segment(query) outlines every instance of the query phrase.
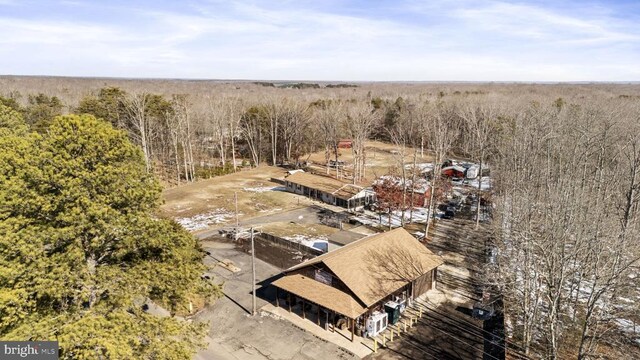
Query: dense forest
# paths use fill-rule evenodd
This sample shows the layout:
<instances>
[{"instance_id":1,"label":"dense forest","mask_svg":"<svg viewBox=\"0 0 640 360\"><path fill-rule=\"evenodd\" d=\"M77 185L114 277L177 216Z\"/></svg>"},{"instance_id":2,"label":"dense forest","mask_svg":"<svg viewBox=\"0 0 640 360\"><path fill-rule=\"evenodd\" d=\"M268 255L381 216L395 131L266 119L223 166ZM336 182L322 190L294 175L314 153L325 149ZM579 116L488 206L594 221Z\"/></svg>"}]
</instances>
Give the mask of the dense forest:
<instances>
[{"instance_id":1,"label":"dense forest","mask_svg":"<svg viewBox=\"0 0 640 360\"><path fill-rule=\"evenodd\" d=\"M304 86L268 86L263 83L198 81L37 78L0 78L1 103L24 119L35 140L33 147L48 146L74 117L57 117L68 113L92 115L121 130L140 150L141 171L156 174L166 186L174 186L267 163L299 167L311 152L325 150L327 163L336 156L339 139L352 139L354 160L351 180L358 183L366 180L367 140L376 139L395 144L400 151L431 152L437 169L449 157L461 157L491 167L494 184L490 200L494 205L493 235L500 250L489 281L503 292L509 340L532 358L590 358L604 353L619 354L626 346L638 346L625 336L619 319L640 323L640 222L638 218L640 194L640 85L585 84L375 84Z\"/></svg>"}]
</instances>

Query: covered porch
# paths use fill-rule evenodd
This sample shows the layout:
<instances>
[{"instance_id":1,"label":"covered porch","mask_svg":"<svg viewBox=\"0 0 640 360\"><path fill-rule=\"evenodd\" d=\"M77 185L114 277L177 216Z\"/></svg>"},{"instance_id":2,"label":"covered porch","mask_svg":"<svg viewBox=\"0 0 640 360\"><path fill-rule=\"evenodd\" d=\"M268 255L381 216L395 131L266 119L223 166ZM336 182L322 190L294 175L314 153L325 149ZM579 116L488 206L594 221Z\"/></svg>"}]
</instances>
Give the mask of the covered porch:
<instances>
[{"instance_id":1,"label":"covered porch","mask_svg":"<svg viewBox=\"0 0 640 360\"><path fill-rule=\"evenodd\" d=\"M328 331L334 332L339 331L348 331L350 340L355 342L356 332L356 323L361 315L366 313L367 309L359 303L350 295L333 287L302 275L297 274L280 278L273 283L276 289L276 307L280 307L311 321Z\"/></svg>"}]
</instances>

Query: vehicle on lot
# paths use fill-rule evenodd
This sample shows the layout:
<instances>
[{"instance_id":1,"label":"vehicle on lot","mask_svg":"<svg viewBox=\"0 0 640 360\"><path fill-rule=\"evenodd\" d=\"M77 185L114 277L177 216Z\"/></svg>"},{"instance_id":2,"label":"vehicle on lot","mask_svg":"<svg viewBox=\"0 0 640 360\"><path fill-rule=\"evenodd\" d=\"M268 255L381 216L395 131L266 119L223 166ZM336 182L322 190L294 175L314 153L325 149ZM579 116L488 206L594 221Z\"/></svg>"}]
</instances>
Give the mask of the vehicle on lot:
<instances>
[{"instance_id":1,"label":"vehicle on lot","mask_svg":"<svg viewBox=\"0 0 640 360\"><path fill-rule=\"evenodd\" d=\"M442 216L443 219L453 219L455 216L455 212L450 210L446 210Z\"/></svg>"}]
</instances>

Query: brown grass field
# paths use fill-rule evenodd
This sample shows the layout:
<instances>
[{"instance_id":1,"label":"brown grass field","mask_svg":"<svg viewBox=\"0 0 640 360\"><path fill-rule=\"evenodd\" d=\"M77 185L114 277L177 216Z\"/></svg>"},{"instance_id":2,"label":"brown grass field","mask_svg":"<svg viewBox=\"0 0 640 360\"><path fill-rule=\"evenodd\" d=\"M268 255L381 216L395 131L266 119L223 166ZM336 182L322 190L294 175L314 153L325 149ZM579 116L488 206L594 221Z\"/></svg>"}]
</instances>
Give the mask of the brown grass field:
<instances>
[{"instance_id":1,"label":"brown grass field","mask_svg":"<svg viewBox=\"0 0 640 360\"><path fill-rule=\"evenodd\" d=\"M163 194L164 203L161 207L161 216L173 218L180 217L190 217L218 209L224 209L229 212L235 212L234 193L238 195L238 210L241 219L244 219L299 207L299 196L282 191L256 191L250 189L264 189L276 187L281 185L270 181L271 178L283 178L286 173L284 169L271 166L261 166L256 168L189 184L165 190Z\"/></svg>"}]
</instances>

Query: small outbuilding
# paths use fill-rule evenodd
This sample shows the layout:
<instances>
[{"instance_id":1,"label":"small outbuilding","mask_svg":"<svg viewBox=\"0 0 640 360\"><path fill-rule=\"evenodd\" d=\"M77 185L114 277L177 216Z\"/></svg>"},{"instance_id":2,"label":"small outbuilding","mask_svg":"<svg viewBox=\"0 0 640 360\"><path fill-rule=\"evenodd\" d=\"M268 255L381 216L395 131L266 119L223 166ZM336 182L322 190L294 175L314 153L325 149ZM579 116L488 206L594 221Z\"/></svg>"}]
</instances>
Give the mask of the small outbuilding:
<instances>
[{"instance_id":1,"label":"small outbuilding","mask_svg":"<svg viewBox=\"0 0 640 360\"><path fill-rule=\"evenodd\" d=\"M463 167L459 165L451 165L453 166L449 166L442 168L442 175L444 176L456 178L463 178L465 177L466 169Z\"/></svg>"},{"instance_id":2,"label":"small outbuilding","mask_svg":"<svg viewBox=\"0 0 640 360\"><path fill-rule=\"evenodd\" d=\"M351 149L352 147L352 140L350 139L340 139L338 143L338 148L345 149Z\"/></svg>"},{"instance_id":3,"label":"small outbuilding","mask_svg":"<svg viewBox=\"0 0 640 360\"><path fill-rule=\"evenodd\" d=\"M284 271L283 276L271 284L276 287L276 305L285 307L300 314L304 317L335 331L337 326L350 329L352 342L355 335L366 336L376 335L389 323L393 323L406 306L410 306L413 300L436 286L437 268L443 263L443 259L429 250L402 227L387 232L366 237L355 241L335 250L302 263Z\"/></svg>"}]
</instances>

